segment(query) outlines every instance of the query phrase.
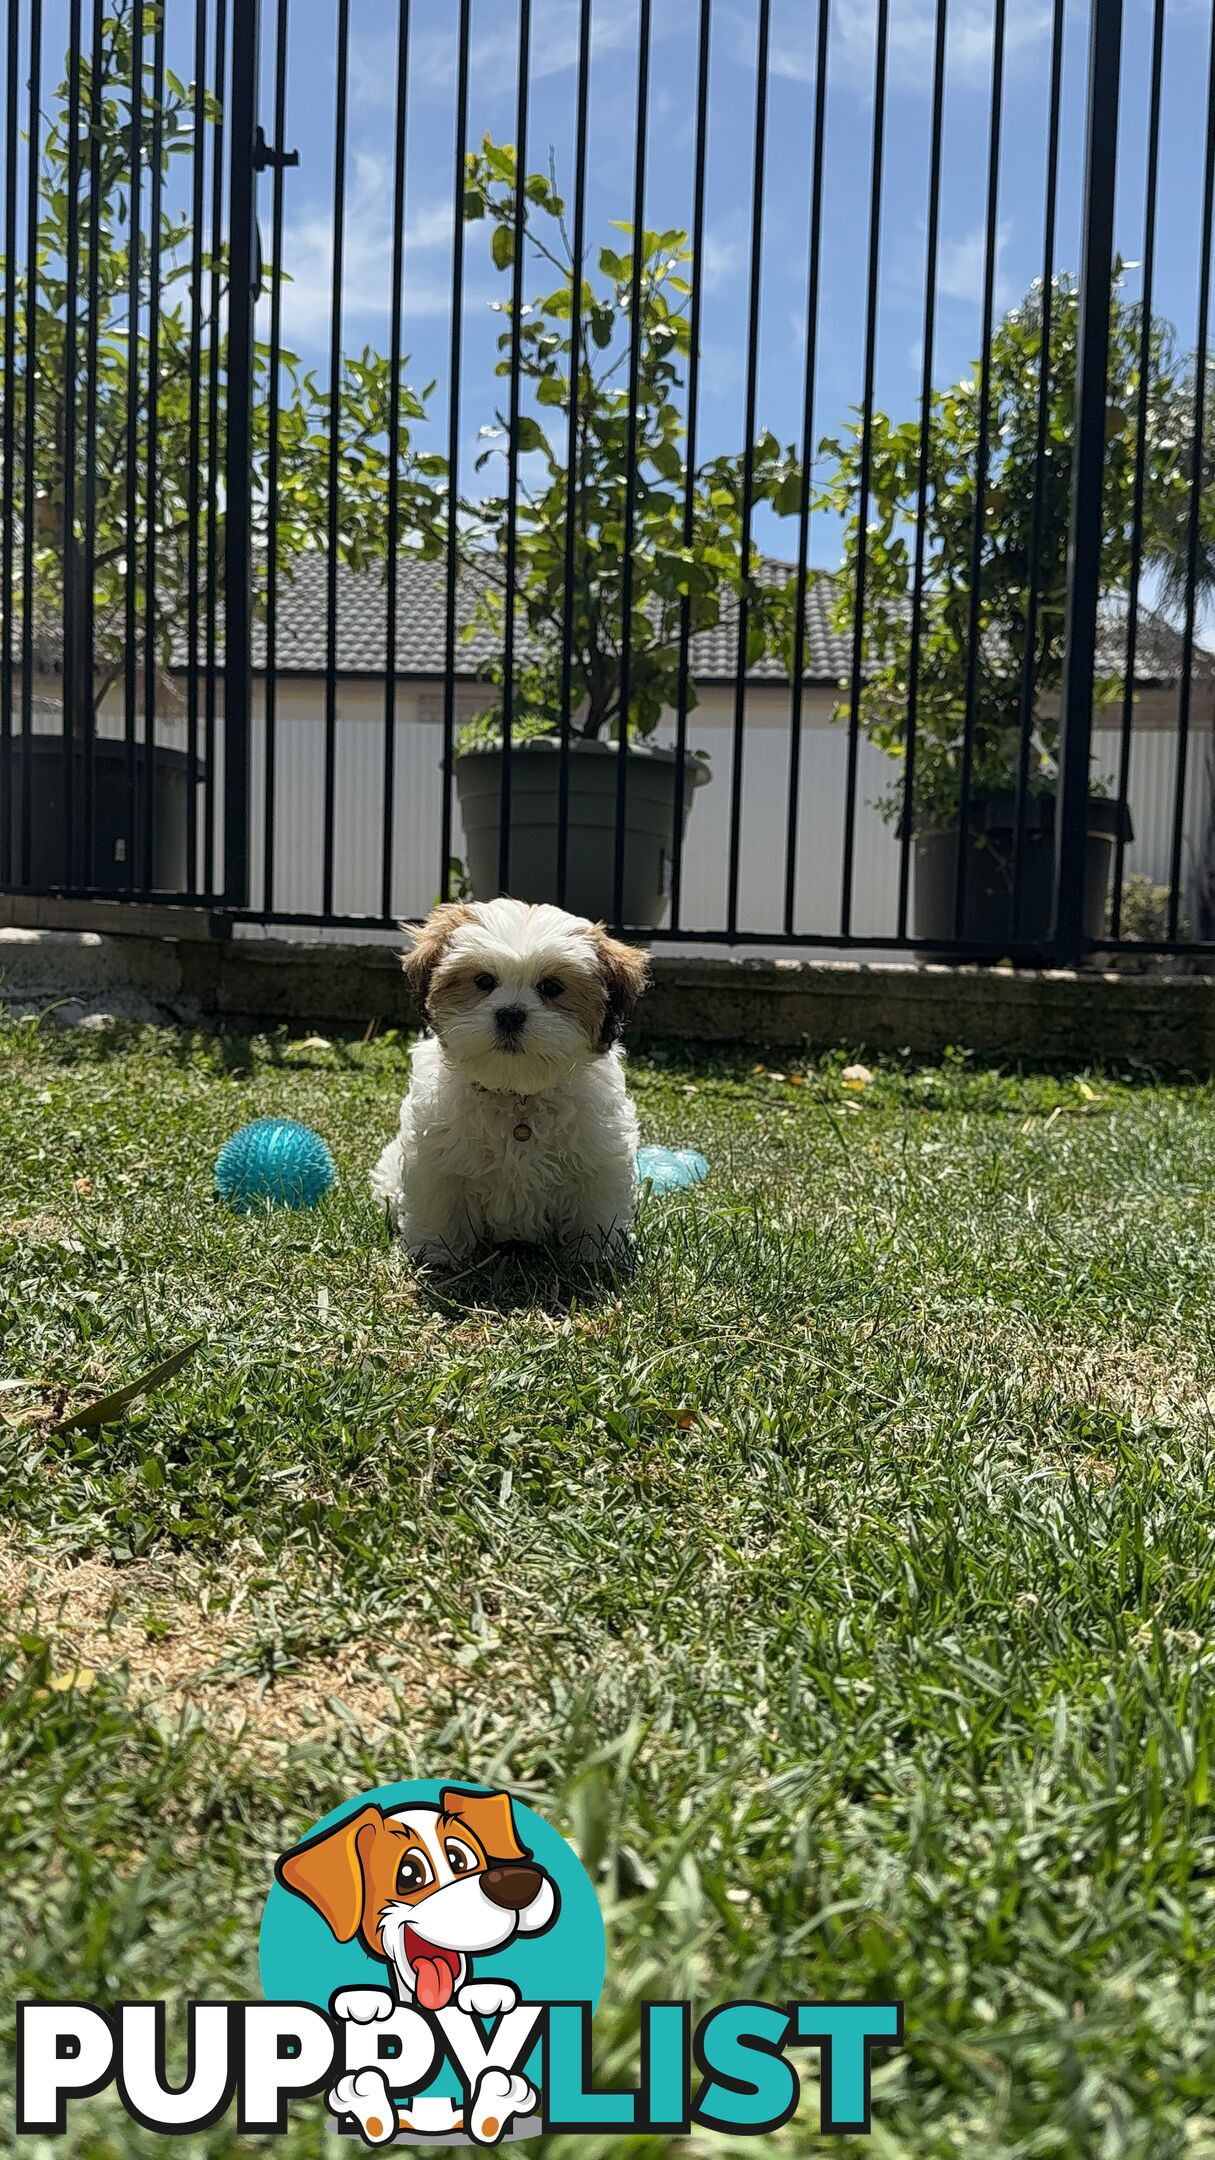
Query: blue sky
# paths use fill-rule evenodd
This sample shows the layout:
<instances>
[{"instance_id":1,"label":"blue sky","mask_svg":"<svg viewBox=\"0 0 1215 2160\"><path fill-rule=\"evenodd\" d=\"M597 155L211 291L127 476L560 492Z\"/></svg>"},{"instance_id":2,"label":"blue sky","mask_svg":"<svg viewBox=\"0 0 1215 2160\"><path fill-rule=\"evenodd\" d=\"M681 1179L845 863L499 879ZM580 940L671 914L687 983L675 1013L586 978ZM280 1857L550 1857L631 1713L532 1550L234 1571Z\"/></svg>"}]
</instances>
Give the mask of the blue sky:
<instances>
[{"instance_id":1,"label":"blue sky","mask_svg":"<svg viewBox=\"0 0 1215 2160\"><path fill-rule=\"evenodd\" d=\"M742 444L758 0L713 0L700 452L736 451ZM786 440L798 436L802 403L816 0L772 0L757 422ZM815 374L816 434L842 425L861 396L876 0L832 0L823 263ZM446 446L457 0L413 0L404 279L405 345L414 384L433 379L431 447ZM897 418L918 410L934 0L891 0L876 402ZM302 162L286 175L285 336L307 360L323 367L329 350L337 0L289 0L287 140ZM994 0L950 0L935 380L948 381L974 357L979 343ZM392 147L399 0L350 0L350 110L342 344L388 349L391 299ZM1210 0L1168 0L1155 305L1175 323L1183 350L1194 345ZM1008 0L998 235L998 307L1014 303L1041 268L1051 0ZM616 240L610 220L631 215L638 36L638 0L594 0L588 234L593 243ZM656 228L690 225L698 0L653 0L646 223ZM533 0L528 167L555 162L560 185L572 187L579 0ZM491 268L486 225L467 227L461 443L469 476L477 435L505 388L492 374L507 280ZM1141 259L1151 0L1126 0L1116 244L1132 264ZM472 0L469 138L514 139L518 0ZM1088 0L1068 0L1056 266L1077 265ZM170 61L185 78L192 73L193 5L168 0ZM277 0L263 0L263 121L271 130ZM62 54L67 0L46 0L47 68ZM792 524L767 521L757 537L785 554L796 548ZM835 561L839 534L821 519L812 559ZM268 242L272 192L262 180L262 226Z\"/></svg>"},{"instance_id":2,"label":"blue sky","mask_svg":"<svg viewBox=\"0 0 1215 2160\"><path fill-rule=\"evenodd\" d=\"M742 444L758 0L716 0L710 102L701 443L706 454ZM785 440L800 431L816 10L811 0L773 0L765 193L758 419ZM861 394L876 0L834 0L829 73L823 270L816 372L816 411L822 429L839 425ZM933 27L933 0L892 0L876 389L878 405L900 417L916 411L920 364ZM413 0L404 297L410 379L438 382L431 409L445 438L457 0ZM951 0L935 379L947 380L975 355L980 331L993 0ZM328 351L337 0L290 0L288 135L302 162L287 178L286 331L303 354L320 359ZM342 342L388 345L397 0L352 0L347 250ZM1209 7L1200 0L1168 0L1156 298L1187 349L1194 341ZM1046 0L1009 0L1001 158L997 304L1010 305L1040 271L1051 10ZM694 0L653 0L646 224L660 228L691 223L697 11ZM638 34L637 0L594 0L588 234L611 241L610 219L631 215ZM578 23L577 0L534 0L527 164L544 167L552 150L561 184L572 182ZM1117 243L1130 262L1141 259L1150 25L1149 0L1126 0ZM515 139L517 0L473 0L469 138ZM509 284L490 267L484 225L468 228L462 434L466 458L503 387L491 375L499 319L488 306ZM1074 268L1078 257L1087 4L1067 7L1056 265ZM266 118L269 122L275 0L265 0ZM761 540L789 550L791 525L763 529ZM825 529L814 556L832 559L837 539Z\"/></svg>"}]
</instances>

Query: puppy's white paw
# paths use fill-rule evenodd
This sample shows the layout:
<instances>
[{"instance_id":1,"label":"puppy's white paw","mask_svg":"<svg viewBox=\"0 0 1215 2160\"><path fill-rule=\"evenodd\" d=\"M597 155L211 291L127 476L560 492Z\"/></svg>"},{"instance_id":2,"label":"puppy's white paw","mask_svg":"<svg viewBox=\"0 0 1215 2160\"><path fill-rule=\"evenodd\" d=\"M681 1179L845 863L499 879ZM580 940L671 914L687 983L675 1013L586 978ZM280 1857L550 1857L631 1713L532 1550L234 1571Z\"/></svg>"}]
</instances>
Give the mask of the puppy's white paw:
<instances>
[{"instance_id":1,"label":"puppy's white paw","mask_svg":"<svg viewBox=\"0 0 1215 2160\"><path fill-rule=\"evenodd\" d=\"M475 2087L466 2127L474 2141L483 2145L496 2145L510 2128L513 2118L530 2113L536 2106L536 2093L524 2077L491 2065L484 2070Z\"/></svg>"},{"instance_id":2,"label":"puppy's white paw","mask_svg":"<svg viewBox=\"0 0 1215 2160\"><path fill-rule=\"evenodd\" d=\"M457 2007L464 2012L486 2018L495 2017L516 2007L520 1999L518 1991L511 1983L502 1981L475 1981L466 1984L457 1994Z\"/></svg>"},{"instance_id":3,"label":"puppy's white paw","mask_svg":"<svg viewBox=\"0 0 1215 2160\"><path fill-rule=\"evenodd\" d=\"M339 2019L364 2024L385 2020L391 2017L396 2006L391 1992L386 1989L357 1987L338 1990L332 2000L332 2014Z\"/></svg>"},{"instance_id":4,"label":"puppy's white paw","mask_svg":"<svg viewBox=\"0 0 1215 2160\"><path fill-rule=\"evenodd\" d=\"M326 2106L336 2116L354 2115L364 2141L371 2146L385 2145L394 2139L397 2128L397 2113L384 2073L376 2068L371 2067L342 2076L326 2095ZM371 1994L372 1990L346 1990L346 1994Z\"/></svg>"}]
</instances>

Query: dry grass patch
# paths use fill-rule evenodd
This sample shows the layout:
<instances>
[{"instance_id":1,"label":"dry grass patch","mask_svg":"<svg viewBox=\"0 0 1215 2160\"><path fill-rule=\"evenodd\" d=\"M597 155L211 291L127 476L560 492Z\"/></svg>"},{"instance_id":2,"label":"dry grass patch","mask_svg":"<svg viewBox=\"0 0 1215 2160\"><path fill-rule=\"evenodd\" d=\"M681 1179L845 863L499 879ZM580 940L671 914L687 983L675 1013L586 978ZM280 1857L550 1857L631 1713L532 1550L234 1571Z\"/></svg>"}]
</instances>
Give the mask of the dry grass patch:
<instances>
[{"instance_id":1,"label":"dry grass patch","mask_svg":"<svg viewBox=\"0 0 1215 2160\"><path fill-rule=\"evenodd\" d=\"M98 1676L123 1679L134 1700L172 1718L195 1713L215 1737L247 1736L273 1744L327 1737L341 1726L354 1726L368 1743L395 1728L453 1678L453 1667L391 1646L355 1641L325 1645L310 1655L293 1634L289 1650L278 1648L250 1593L251 1565L224 1577L221 1584L184 1586L180 1573L166 1563L143 1559L120 1568L93 1558L54 1568L12 1543L0 1547L0 1607L11 1631L36 1634L50 1645L53 1687L91 1689Z\"/></svg>"}]
</instances>

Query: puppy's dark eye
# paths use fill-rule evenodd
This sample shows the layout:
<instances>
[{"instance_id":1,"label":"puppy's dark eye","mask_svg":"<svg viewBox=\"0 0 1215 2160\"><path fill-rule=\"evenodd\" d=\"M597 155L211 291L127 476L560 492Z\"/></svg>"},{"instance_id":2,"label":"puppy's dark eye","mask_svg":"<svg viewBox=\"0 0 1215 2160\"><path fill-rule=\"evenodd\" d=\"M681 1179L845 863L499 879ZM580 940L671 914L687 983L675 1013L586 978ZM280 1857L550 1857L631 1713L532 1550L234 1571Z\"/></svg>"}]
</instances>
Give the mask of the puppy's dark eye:
<instances>
[{"instance_id":1,"label":"puppy's dark eye","mask_svg":"<svg viewBox=\"0 0 1215 2160\"><path fill-rule=\"evenodd\" d=\"M547 1000L555 1000L563 994L564 985L559 979L549 977L540 981L538 988L540 996Z\"/></svg>"},{"instance_id":2,"label":"puppy's dark eye","mask_svg":"<svg viewBox=\"0 0 1215 2160\"><path fill-rule=\"evenodd\" d=\"M396 1881L397 1894L407 1894L421 1888L432 1879L431 1870L421 1854L411 1851L404 1856L399 1865Z\"/></svg>"},{"instance_id":3,"label":"puppy's dark eye","mask_svg":"<svg viewBox=\"0 0 1215 2160\"><path fill-rule=\"evenodd\" d=\"M457 1839L449 1839L446 1843L444 1849L448 1863L454 1874L459 1875L476 1869L476 1858L469 1848Z\"/></svg>"},{"instance_id":4,"label":"puppy's dark eye","mask_svg":"<svg viewBox=\"0 0 1215 2160\"><path fill-rule=\"evenodd\" d=\"M497 980L495 976L487 972L481 972L474 977L474 985L480 992L489 993L497 987Z\"/></svg>"}]
</instances>

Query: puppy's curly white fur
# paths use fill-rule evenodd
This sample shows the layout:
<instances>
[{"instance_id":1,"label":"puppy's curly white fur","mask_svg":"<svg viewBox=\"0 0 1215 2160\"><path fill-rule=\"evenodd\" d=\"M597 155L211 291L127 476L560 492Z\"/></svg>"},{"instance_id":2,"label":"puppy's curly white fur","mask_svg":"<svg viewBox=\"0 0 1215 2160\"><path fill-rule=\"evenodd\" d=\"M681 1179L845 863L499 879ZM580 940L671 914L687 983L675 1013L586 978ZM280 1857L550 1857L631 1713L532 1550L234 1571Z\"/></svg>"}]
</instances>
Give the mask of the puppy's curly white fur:
<instances>
[{"instance_id":1,"label":"puppy's curly white fur","mask_svg":"<svg viewBox=\"0 0 1215 2160\"><path fill-rule=\"evenodd\" d=\"M558 909L502 898L482 904L453 903L437 908L413 936L404 967L419 994L432 1032L416 1047L398 1132L372 1173L372 1186L413 1256L433 1265L457 1263L483 1243L554 1241L608 1255L626 1247L634 1210L637 1121L625 1084L619 1034L648 977L645 954L610 937L602 926Z\"/></svg>"}]
</instances>

